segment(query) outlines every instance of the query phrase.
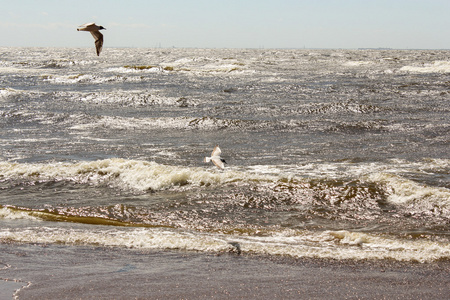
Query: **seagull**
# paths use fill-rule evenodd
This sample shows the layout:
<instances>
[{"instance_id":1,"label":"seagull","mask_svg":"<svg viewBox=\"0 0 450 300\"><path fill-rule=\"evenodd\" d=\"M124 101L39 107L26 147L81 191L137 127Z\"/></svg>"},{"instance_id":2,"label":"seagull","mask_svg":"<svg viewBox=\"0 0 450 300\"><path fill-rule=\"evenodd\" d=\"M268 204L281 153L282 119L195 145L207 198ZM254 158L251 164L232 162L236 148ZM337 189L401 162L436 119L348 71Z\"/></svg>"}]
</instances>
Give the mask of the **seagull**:
<instances>
[{"instance_id":1,"label":"seagull","mask_svg":"<svg viewBox=\"0 0 450 300\"><path fill-rule=\"evenodd\" d=\"M102 26L99 26L94 23L88 23L86 24L80 25L77 31L89 31L95 39L95 44L98 57L101 51L102 51L103 41L103 36L101 32L98 30L107 29Z\"/></svg>"},{"instance_id":2,"label":"seagull","mask_svg":"<svg viewBox=\"0 0 450 300\"><path fill-rule=\"evenodd\" d=\"M224 162L226 165L226 161L220 157L221 151L221 150L218 145L214 148L214 149L211 154L211 157L206 157L204 158L204 162L207 163L211 161L220 169L224 169Z\"/></svg>"}]
</instances>

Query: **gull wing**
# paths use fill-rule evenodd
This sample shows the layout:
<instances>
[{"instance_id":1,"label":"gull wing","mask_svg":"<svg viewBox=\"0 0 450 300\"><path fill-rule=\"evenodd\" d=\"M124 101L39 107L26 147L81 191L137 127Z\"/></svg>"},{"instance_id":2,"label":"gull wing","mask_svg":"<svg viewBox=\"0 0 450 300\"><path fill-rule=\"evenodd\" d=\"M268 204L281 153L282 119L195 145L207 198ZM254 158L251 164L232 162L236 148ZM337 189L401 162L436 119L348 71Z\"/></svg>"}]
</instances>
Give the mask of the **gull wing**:
<instances>
[{"instance_id":1,"label":"gull wing","mask_svg":"<svg viewBox=\"0 0 450 300\"><path fill-rule=\"evenodd\" d=\"M218 145L217 145L212 152L211 157L220 156L221 152L221 150Z\"/></svg>"},{"instance_id":2,"label":"gull wing","mask_svg":"<svg viewBox=\"0 0 450 300\"><path fill-rule=\"evenodd\" d=\"M91 23L87 23L79 26L77 26L83 29L86 29L91 26L95 26L95 22Z\"/></svg>"},{"instance_id":3,"label":"gull wing","mask_svg":"<svg viewBox=\"0 0 450 300\"><path fill-rule=\"evenodd\" d=\"M95 40L95 44L98 57L101 51L102 51L103 41L103 35L98 31L91 31L91 33Z\"/></svg>"},{"instance_id":4,"label":"gull wing","mask_svg":"<svg viewBox=\"0 0 450 300\"><path fill-rule=\"evenodd\" d=\"M218 158L213 158L211 159L212 161L218 168L223 169L225 168L223 167L225 167L223 162Z\"/></svg>"}]
</instances>

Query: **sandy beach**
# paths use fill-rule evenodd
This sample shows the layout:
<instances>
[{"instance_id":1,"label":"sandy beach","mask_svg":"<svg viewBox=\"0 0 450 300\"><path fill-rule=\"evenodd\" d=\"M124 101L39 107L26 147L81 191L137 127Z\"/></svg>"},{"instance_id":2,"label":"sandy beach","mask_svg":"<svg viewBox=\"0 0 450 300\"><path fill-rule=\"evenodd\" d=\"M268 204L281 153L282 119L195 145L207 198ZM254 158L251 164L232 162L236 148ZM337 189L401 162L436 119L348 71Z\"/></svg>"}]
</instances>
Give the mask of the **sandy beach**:
<instances>
[{"instance_id":1,"label":"sandy beach","mask_svg":"<svg viewBox=\"0 0 450 300\"><path fill-rule=\"evenodd\" d=\"M7 263L9 267L1 270L0 277L5 280L0 281L2 299L10 299L14 296L18 299L275 299L366 299L446 299L450 291L450 262L439 262L427 264L384 261L346 261L303 259L296 260L279 257L264 257L224 253L220 255L190 252L166 251L148 251L118 248L107 249L103 248L85 247L30 245L10 246L2 243L2 263Z\"/></svg>"}]
</instances>

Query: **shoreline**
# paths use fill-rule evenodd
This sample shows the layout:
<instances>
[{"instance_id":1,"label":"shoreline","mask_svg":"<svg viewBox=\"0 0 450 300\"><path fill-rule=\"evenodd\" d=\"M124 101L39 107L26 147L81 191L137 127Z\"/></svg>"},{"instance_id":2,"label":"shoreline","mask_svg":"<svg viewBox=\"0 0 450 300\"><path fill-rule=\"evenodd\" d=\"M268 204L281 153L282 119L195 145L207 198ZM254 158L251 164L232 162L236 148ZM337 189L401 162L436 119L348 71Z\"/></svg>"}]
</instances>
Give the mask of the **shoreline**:
<instances>
[{"instance_id":1,"label":"shoreline","mask_svg":"<svg viewBox=\"0 0 450 300\"><path fill-rule=\"evenodd\" d=\"M248 299L327 299L360 298L383 299L387 298L416 299L445 299L450 292L450 261L427 263L388 261L341 261L321 259L298 259L279 257L241 255L225 253L218 255L207 253L173 251L57 245L12 244L0 244L0 250L5 254L1 262L12 266L7 269L0 270L0 278L8 278L9 281L0 281L0 287L9 287L8 291L19 285L23 286L15 294L16 299L84 299L90 298L111 299Z\"/></svg>"}]
</instances>

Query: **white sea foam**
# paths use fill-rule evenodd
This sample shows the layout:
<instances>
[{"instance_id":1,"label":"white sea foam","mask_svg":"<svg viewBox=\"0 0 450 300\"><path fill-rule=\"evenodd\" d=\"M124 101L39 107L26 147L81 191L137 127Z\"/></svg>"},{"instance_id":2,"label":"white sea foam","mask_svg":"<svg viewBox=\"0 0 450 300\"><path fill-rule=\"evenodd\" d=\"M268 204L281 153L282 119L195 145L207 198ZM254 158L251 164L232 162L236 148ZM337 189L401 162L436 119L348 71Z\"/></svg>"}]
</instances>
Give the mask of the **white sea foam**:
<instances>
[{"instance_id":1,"label":"white sea foam","mask_svg":"<svg viewBox=\"0 0 450 300\"><path fill-rule=\"evenodd\" d=\"M450 73L450 61L436 61L430 64L424 64L420 66L405 66L401 68L400 67L400 71L414 73Z\"/></svg>"},{"instance_id":2,"label":"white sea foam","mask_svg":"<svg viewBox=\"0 0 450 300\"><path fill-rule=\"evenodd\" d=\"M20 92L14 89L8 88L0 88L0 99L5 99L12 95L14 96L20 93Z\"/></svg>"},{"instance_id":3,"label":"white sea foam","mask_svg":"<svg viewBox=\"0 0 450 300\"><path fill-rule=\"evenodd\" d=\"M375 173L368 177L375 182L386 184L390 190L388 201L394 204L410 207L412 212L432 214L436 209L439 214L443 214L450 218L450 190L443 187L436 187L426 186L400 176L395 174L387 173Z\"/></svg>"},{"instance_id":4,"label":"white sea foam","mask_svg":"<svg viewBox=\"0 0 450 300\"><path fill-rule=\"evenodd\" d=\"M107 72L118 73L161 73L165 71L163 67L155 66L152 67L148 66L149 67L143 66L131 66L127 67L118 67L110 68L106 70Z\"/></svg>"},{"instance_id":5,"label":"white sea foam","mask_svg":"<svg viewBox=\"0 0 450 300\"><path fill-rule=\"evenodd\" d=\"M136 76L128 76L128 77L120 75L109 76L107 77L103 76L99 76L91 74L83 74L61 75L46 74L41 76L43 81L55 84L80 84L85 83L96 84L112 82L111 83L123 82L127 81L128 82L138 82L143 81L143 78Z\"/></svg>"},{"instance_id":6,"label":"white sea foam","mask_svg":"<svg viewBox=\"0 0 450 300\"><path fill-rule=\"evenodd\" d=\"M36 220L40 220L40 218L33 215L28 212L24 211L11 210L11 209L7 207L3 207L1 208L0 209L0 219L7 219L14 220L21 219Z\"/></svg>"},{"instance_id":7,"label":"white sea foam","mask_svg":"<svg viewBox=\"0 0 450 300\"><path fill-rule=\"evenodd\" d=\"M213 74L217 75L231 73L237 73L241 74L248 73L254 73L255 71L248 68L246 63L235 59L216 59L204 57L186 57L174 61L166 62L160 65L129 65L121 67L113 67L106 70L108 72L130 74L162 73L179 72L189 74L202 75Z\"/></svg>"},{"instance_id":8,"label":"white sea foam","mask_svg":"<svg viewBox=\"0 0 450 300\"><path fill-rule=\"evenodd\" d=\"M388 163L379 163L357 164L348 163L318 164L306 164L299 167L302 174L319 178L335 179L349 177L355 178L372 182L385 187L388 196L388 200L391 204L409 207L417 213L431 214L435 212L450 218L450 189L443 187L428 186L419 183L398 174L412 174L425 175L429 172L447 172L450 168L450 160L442 159L425 159L419 162L413 162L396 159Z\"/></svg>"},{"instance_id":9,"label":"white sea foam","mask_svg":"<svg viewBox=\"0 0 450 300\"><path fill-rule=\"evenodd\" d=\"M190 117L168 117L146 118L128 118L113 116L103 116L89 122L88 122L71 126L71 129L79 130L83 130L106 127L116 129L130 129L134 128L145 129L179 129L192 130L196 129L209 130L214 130L220 128L228 128L232 129L241 128L249 128L263 126L270 126L271 124L267 122L256 122L227 119L222 119L207 117L200 118ZM196 105L196 102L187 100L186 103L183 99L171 102L181 106L186 105ZM171 101L166 98L161 99L163 100L166 106ZM275 126L277 124L271 123Z\"/></svg>"},{"instance_id":10,"label":"white sea foam","mask_svg":"<svg viewBox=\"0 0 450 300\"><path fill-rule=\"evenodd\" d=\"M219 253L233 251L234 248L231 243L238 243L243 254L274 255L290 256L296 258L308 257L313 258L352 259L358 260L365 259L392 259L400 261L407 261L428 262L450 258L450 244L445 242L439 242L422 239L407 240L387 235L383 235L346 231L332 231L316 232L304 230L292 230L268 232L265 236L247 235L228 235L203 232L184 231L156 228L123 229L115 227L108 230L103 229L91 230L38 227L31 227L20 230L6 229L0 229L0 239L6 239L20 242L33 243L51 243L77 245L92 245L110 247L123 247L143 249L164 249L198 251Z\"/></svg>"},{"instance_id":11,"label":"white sea foam","mask_svg":"<svg viewBox=\"0 0 450 300\"><path fill-rule=\"evenodd\" d=\"M64 180L82 183L100 184L106 182L117 185L122 188L144 191L147 190L162 190L176 186L181 186L189 184L198 186L202 185L217 184L222 184L239 180L273 180L273 178L264 175L253 175L249 173L229 170L225 172L217 172L210 169L164 165L153 162L119 159L108 159L104 160L89 162L83 162L72 164L67 163L25 164L4 162L0 162L0 178L5 178L9 179L22 178L30 180Z\"/></svg>"},{"instance_id":12,"label":"white sea foam","mask_svg":"<svg viewBox=\"0 0 450 300\"><path fill-rule=\"evenodd\" d=\"M349 61L344 63L344 66L356 67L360 66L364 66L374 64L374 62L372 61Z\"/></svg>"},{"instance_id":13,"label":"white sea foam","mask_svg":"<svg viewBox=\"0 0 450 300\"><path fill-rule=\"evenodd\" d=\"M173 118L169 117L165 118L128 118L118 117L104 116L98 119L97 119L92 122L81 124L71 126L71 129L79 130L83 130L95 128L100 128L105 126L109 128L122 129L127 129L138 128L142 129L146 128L155 129L153 128L166 129L188 129L189 125L190 119L182 117L180 118Z\"/></svg>"},{"instance_id":14,"label":"white sea foam","mask_svg":"<svg viewBox=\"0 0 450 300\"><path fill-rule=\"evenodd\" d=\"M197 56L199 57L190 57L182 58L166 64L168 68L174 71L183 72L189 74L204 75L213 74L217 75L224 74L236 73L241 74L251 74L255 72L255 70L250 69L246 63L233 58L212 58Z\"/></svg>"},{"instance_id":15,"label":"white sea foam","mask_svg":"<svg viewBox=\"0 0 450 300\"><path fill-rule=\"evenodd\" d=\"M260 174L283 174L287 178L311 178L328 180L333 179L337 180L344 179L348 180L355 179L376 183L378 186L382 186L386 193L388 202L395 205L409 208L411 212L429 215L439 215L447 218L450 217L450 190L445 187L428 186L415 181L399 174L410 174L425 175L430 172L445 173L450 169L450 160L442 159L425 159L419 162L412 162L398 159L394 159L387 163L373 163L357 164L348 162L334 163L306 163L295 166L253 166L249 168Z\"/></svg>"},{"instance_id":16,"label":"white sea foam","mask_svg":"<svg viewBox=\"0 0 450 300\"><path fill-rule=\"evenodd\" d=\"M28 91L20 90L9 88L0 88L0 101L3 100L9 101L13 100L16 101L20 101L28 99L31 97L38 97L43 94L39 92L35 91Z\"/></svg>"},{"instance_id":17,"label":"white sea foam","mask_svg":"<svg viewBox=\"0 0 450 300\"><path fill-rule=\"evenodd\" d=\"M160 164L153 162L121 159L117 158L96 161L73 163L40 163L32 164L22 163L0 162L0 178L7 179L15 179L20 178L33 181L45 180L56 181L65 180L80 183L99 184L106 183L121 188L141 191L152 190L162 190L182 186L198 186L216 184L225 184L231 182L269 182L290 181L303 182L306 178L325 179L356 179L373 182L380 186L384 186L390 203L397 205L411 207L416 213L430 213L434 211L445 216L450 216L450 191L444 187L425 186L397 174L414 171L421 173L437 168L443 168L450 163L446 160L428 160L422 163L409 163L402 161L390 164L359 164L343 163L325 164L311 163L295 166L250 166L247 171L229 168L224 172L219 172L206 168L175 166Z\"/></svg>"},{"instance_id":18,"label":"white sea foam","mask_svg":"<svg viewBox=\"0 0 450 300\"><path fill-rule=\"evenodd\" d=\"M93 92L89 93L60 91L58 92L46 93L30 90L18 90L10 88L0 88L0 100L15 101L27 100L31 98L44 97L58 100L61 98L65 100L99 104L117 104L129 106L157 105L178 106L194 106L198 104L195 100L177 97L168 97L159 95L158 91L136 90L125 91L117 90L106 92ZM80 78L74 78L69 81L80 82L84 80ZM89 76L85 77L83 78L94 78Z\"/></svg>"},{"instance_id":19,"label":"white sea foam","mask_svg":"<svg viewBox=\"0 0 450 300\"><path fill-rule=\"evenodd\" d=\"M71 93L68 97L73 101L78 101L90 103L103 104L118 104L131 106L138 105L161 105L176 106L187 105L191 106L196 105L195 101L177 97L166 97L158 95L157 92L153 93L146 91L136 90L138 91L117 91L107 92L85 93Z\"/></svg>"}]
</instances>

